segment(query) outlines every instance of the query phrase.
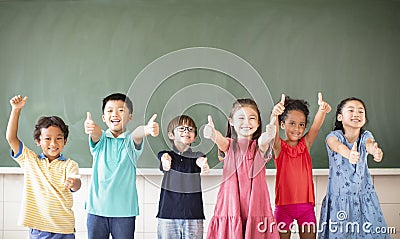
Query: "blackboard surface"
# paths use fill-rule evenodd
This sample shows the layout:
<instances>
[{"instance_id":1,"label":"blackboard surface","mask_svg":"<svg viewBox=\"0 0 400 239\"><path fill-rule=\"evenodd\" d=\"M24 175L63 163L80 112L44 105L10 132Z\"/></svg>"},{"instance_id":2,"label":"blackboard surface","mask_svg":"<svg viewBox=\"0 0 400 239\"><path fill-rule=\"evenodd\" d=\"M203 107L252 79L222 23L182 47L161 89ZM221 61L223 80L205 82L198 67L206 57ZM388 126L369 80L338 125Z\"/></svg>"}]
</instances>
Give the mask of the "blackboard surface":
<instances>
[{"instance_id":1,"label":"blackboard surface","mask_svg":"<svg viewBox=\"0 0 400 239\"><path fill-rule=\"evenodd\" d=\"M28 146L36 151L41 149L34 144L32 135L34 123L43 115L57 115L63 118L70 127L70 136L64 154L78 162L81 167L91 167L91 159L83 126L87 111L91 112L94 120L105 130L105 125L101 119L101 102L103 97L114 92L127 93L135 104L134 120L128 127L132 129L148 120L155 112L163 133L157 138L147 138L144 152L139 162L139 168L158 168L158 162L155 156L158 151L171 146L164 133L169 120L178 114L189 114L194 118L200 130L200 134L193 148L206 152L212 167L221 167L217 160L215 147L201 136L202 127L207 123L207 115L212 114L217 129L225 133L226 117L235 98L253 97L260 106L264 126L274 103L284 93L294 98L306 99L310 104L310 121L317 110L317 93L321 91L326 101L335 109L340 100L353 95L363 99L367 105L368 127L384 151L384 160L379 164L369 161L370 167L400 168L400 163L395 148L396 137L400 132L399 118L400 34L400 1L323 1L319 0L255 1L197 1L193 0L161 1L8 1L0 2L0 130L3 139L0 144L0 167L19 166L9 157L9 148L4 136L10 110L9 99L16 94L26 95L30 98L20 118L19 137ZM328 168L324 138L333 129L334 110L328 115L311 152L314 168ZM274 168L271 161L267 167Z\"/></svg>"}]
</instances>

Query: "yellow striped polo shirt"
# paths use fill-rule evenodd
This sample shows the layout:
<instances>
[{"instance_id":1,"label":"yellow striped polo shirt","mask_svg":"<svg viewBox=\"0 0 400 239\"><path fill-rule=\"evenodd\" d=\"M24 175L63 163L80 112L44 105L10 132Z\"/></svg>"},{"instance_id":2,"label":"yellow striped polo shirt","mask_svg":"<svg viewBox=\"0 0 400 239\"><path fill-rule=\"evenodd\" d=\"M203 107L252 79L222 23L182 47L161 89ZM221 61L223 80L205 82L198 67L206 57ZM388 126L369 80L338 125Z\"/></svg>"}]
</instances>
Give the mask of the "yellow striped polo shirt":
<instances>
[{"instance_id":1,"label":"yellow striped polo shirt","mask_svg":"<svg viewBox=\"0 0 400 239\"><path fill-rule=\"evenodd\" d=\"M54 233L69 234L75 232L75 223L74 214L72 210L73 202L72 192L63 185L68 177L79 173L78 164L74 161L61 156L51 162L42 154L38 155L29 149L21 142L19 151L16 155L12 155L24 171L24 190L21 213L19 220L20 225L31 228Z\"/></svg>"}]
</instances>

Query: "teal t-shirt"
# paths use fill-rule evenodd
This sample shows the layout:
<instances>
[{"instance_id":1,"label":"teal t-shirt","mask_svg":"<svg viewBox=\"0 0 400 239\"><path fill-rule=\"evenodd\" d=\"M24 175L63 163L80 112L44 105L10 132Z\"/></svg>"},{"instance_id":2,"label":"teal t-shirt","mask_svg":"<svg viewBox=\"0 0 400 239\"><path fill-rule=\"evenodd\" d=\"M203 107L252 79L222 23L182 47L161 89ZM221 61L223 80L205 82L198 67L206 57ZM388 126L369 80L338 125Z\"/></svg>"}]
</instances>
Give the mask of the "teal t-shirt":
<instances>
[{"instance_id":1,"label":"teal t-shirt","mask_svg":"<svg viewBox=\"0 0 400 239\"><path fill-rule=\"evenodd\" d=\"M139 212L138 200L136 184L136 167L138 158L141 154L143 149L143 141L139 149L136 149L130 132L125 132L115 139L109 130L103 132L99 141L95 144L90 138L89 144L93 160L93 171L89 191L89 196L85 206L88 213L100 216L109 217L128 217L137 216Z\"/></svg>"}]
</instances>

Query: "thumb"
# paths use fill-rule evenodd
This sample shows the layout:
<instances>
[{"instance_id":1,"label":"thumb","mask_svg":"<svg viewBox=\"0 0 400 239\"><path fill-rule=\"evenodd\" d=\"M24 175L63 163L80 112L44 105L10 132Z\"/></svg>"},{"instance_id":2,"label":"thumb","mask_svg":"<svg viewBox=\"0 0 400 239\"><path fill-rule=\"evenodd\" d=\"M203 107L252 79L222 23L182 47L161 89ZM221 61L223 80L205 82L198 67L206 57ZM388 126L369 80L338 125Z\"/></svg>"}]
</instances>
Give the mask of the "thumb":
<instances>
[{"instance_id":1,"label":"thumb","mask_svg":"<svg viewBox=\"0 0 400 239\"><path fill-rule=\"evenodd\" d=\"M351 150L354 151L358 152L357 151L357 142L354 142L354 143Z\"/></svg>"},{"instance_id":2,"label":"thumb","mask_svg":"<svg viewBox=\"0 0 400 239\"><path fill-rule=\"evenodd\" d=\"M281 99L280 103L284 104L285 102L285 97L286 99L285 94L283 94L281 95Z\"/></svg>"},{"instance_id":3,"label":"thumb","mask_svg":"<svg viewBox=\"0 0 400 239\"><path fill-rule=\"evenodd\" d=\"M210 115L208 115L208 124L213 127L214 127L214 122L213 124L212 116Z\"/></svg>"},{"instance_id":4,"label":"thumb","mask_svg":"<svg viewBox=\"0 0 400 239\"><path fill-rule=\"evenodd\" d=\"M86 120L92 120L92 117L90 112L87 112L87 116Z\"/></svg>"},{"instance_id":5,"label":"thumb","mask_svg":"<svg viewBox=\"0 0 400 239\"><path fill-rule=\"evenodd\" d=\"M22 101L26 102L28 98L29 97L25 96Z\"/></svg>"},{"instance_id":6,"label":"thumb","mask_svg":"<svg viewBox=\"0 0 400 239\"><path fill-rule=\"evenodd\" d=\"M322 93L320 92L318 92L318 105L321 105L323 101L322 97Z\"/></svg>"},{"instance_id":7,"label":"thumb","mask_svg":"<svg viewBox=\"0 0 400 239\"><path fill-rule=\"evenodd\" d=\"M148 122L148 124L150 124L154 122L157 116L157 114L154 114L150 119Z\"/></svg>"}]
</instances>

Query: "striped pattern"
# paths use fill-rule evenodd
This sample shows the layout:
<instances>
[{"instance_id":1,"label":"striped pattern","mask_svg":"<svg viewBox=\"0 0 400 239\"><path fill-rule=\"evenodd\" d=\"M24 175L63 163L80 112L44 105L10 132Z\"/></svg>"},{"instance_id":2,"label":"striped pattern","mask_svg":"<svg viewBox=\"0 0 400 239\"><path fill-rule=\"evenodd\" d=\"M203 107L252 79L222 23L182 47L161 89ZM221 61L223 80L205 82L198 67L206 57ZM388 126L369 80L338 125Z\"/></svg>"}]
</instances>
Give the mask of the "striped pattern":
<instances>
[{"instance_id":1,"label":"striped pattern","mask_svg":"<svg viewBox=\"0 0 400 239\"><path fill-rule=\"evenodd\" d=\"M55 159L50 164L47 158L41 159L33 152L23 145L22 153L15 159L24 170L24 192L21 212L19 224L23 226L49 232L65 234L75 233L74 224L75 226L74 215L72 210L73 202L72 192L63 185L68 176L78 174L79 169L77 163L69 159L63 160Z\"/></svg>"}]
</instances>

